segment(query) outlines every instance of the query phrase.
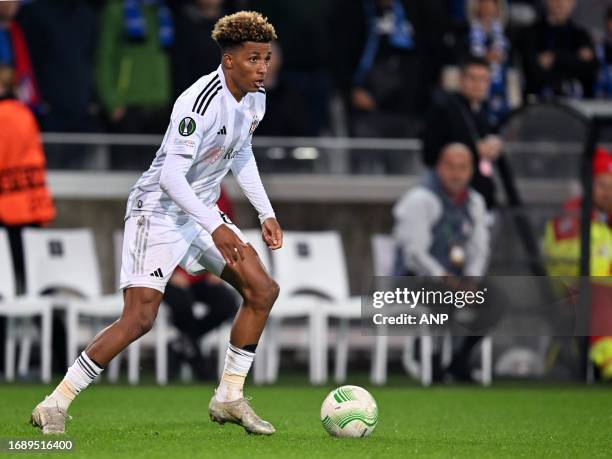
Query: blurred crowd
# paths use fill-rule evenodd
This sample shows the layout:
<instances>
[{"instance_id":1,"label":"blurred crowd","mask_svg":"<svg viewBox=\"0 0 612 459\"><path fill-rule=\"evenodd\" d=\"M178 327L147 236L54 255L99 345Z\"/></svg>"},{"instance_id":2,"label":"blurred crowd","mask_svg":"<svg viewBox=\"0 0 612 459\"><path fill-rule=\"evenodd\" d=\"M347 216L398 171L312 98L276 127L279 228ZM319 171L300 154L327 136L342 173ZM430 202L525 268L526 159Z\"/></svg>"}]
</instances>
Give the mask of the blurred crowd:
<instances>
[{"instance_id":1,"label":"blurred crowd","mask_svg":"<svg viewBox=\"0 0 612 459\"><path fill-rule=\"evenodd\" d=\"M212 71L219 63L219 51L209 35L217 18L240 9L254 9L269 17L279 34L274 61L267 78L268 111L259 131L266 135L303 136L347 133L352 136L415 137L422 131L425 113L440 89L457 89L459 67L471 55L486 60L492 73L484 111L495 126L513 108L530 99L612 97L612 12L602 0L320 0L299 1L267 0L26 0L0 2L0 65L13 68L16 96L33 110L43 131L151 133L163 133L173 100L199 77ZM340 123L331 108L336 99L346 115Z\"/></svg>"},{"instance_id":2,"label":"blurred crowd","mask_svg":"<svg viewBox=\"0 0 612 459\"><path fill-rule=\"evenodd\" d=\"M38 131L161 134L165 130L174 99L199 78L213 71L220 63L219 50L209 35L220 16L247 8L262 12L275 25L279 38L273 45L273 58L266 78L267 112L257 132L267 136L349 135L356 137L422 138L422 161L428 167L419 185L410 190L394 205L395 274L425 276L480 276L487 275L498 196L494 171L501 177L510 207L520 205L519 195L508 178L511 174L497 130L512 110L530 101L549 101L559 97L579 99L612 99L612 0L55 0L0 1L0 177L0 227L8 228L19 285L23 280L20 230L27 226L46 226L56 213L45 185L44 156ZM205 378L210 373L197 349L197 339L233 315L236 307L225 291L209 278L192 280L177 272L164 299L172 306L175 324L186 334L180 350ZM612 154L600 148L594 160L591 275L612 275ZM547 260L564 260L564 264L547 263L547 275L578 274L581 197L567 202L561 216L548 221L542 246ZM612 380L612 336L594 336L590 355L602 376ZM471 380L468 359L480 336L459 343L448 369L455 379ZM224 309L213 308L201 319L192 316L193 303L204 298L205 302L229 305ZM128 167L135 156L122 154L124 147L113 147L112 168ZM367 153L352 160L352 172L373 171ZM595 311L592 317L612 323L612 315ZM151 153L149 148L139 169L149 165ZM600 297L612 298L606 285ZM69 146L61 147L67 157L72 154Z\"/></svg>"}]
</instances>

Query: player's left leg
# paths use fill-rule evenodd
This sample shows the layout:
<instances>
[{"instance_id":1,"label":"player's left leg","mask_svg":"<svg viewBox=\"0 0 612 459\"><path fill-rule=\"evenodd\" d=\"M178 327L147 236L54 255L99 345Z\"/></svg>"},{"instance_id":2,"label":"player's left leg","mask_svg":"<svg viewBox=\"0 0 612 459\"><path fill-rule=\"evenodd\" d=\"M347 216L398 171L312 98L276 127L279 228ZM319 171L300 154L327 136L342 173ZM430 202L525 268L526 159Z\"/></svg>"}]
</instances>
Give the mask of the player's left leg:
<instances>
[{"instance_id":1,"label":"player's left leg","mask_svg":"<svg viewBox=\"0 0 612 459\"><path fill-rule=\"evenodd\" d=\"M279 286L266 271L255 250L250 245L244 249L245 258L232 266L225 266L220 276L233 286L243 296L243 303L236 316L232 328L229 347L227 351L224 370L219 386L209 405L209 412L212 420L220 423L229 422L236 423L244 427L247 432L268 435L275 432L274 426L258 417L243 396L244 382L255 356L255 351L271 309L279 293Z\"/></svg>"}]
</instances>

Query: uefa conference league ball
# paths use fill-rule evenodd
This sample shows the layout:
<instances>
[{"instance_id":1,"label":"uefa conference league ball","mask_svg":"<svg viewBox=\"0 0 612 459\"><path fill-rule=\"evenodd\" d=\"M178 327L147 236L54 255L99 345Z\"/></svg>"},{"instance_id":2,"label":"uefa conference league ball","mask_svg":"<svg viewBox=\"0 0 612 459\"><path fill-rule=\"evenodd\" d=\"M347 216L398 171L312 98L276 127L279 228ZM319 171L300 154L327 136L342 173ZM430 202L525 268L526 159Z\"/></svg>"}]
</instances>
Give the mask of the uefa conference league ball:
<instances>
[{"instance_id":1,"label":"uefa conference league ball","mask_svg":"<svg viewBox=\"0 0 612 459\"><path fill-rule=\"evenodd\" d=\"M329 393L321 407L321 422L328 433L333 436L342 437L364 437L370 435L374 430L378 422L378 408L376 402L369 392L358 386L347 385L338 388Z\"/></svg>"}]
</instances>

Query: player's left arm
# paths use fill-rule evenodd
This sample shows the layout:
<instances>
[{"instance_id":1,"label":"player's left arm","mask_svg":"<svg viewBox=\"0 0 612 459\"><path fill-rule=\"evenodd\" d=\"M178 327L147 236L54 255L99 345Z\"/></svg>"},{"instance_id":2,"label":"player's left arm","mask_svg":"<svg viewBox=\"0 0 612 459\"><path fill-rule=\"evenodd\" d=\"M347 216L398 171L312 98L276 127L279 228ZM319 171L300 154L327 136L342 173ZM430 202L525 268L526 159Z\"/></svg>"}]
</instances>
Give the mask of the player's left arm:
<instances>
[{"instance_id":1,"label":"player's left arm","mask_svg":"<svg viewBox=\"0 0 612 459\"><path fill-rule=\"evenodd\" d=\"M268 247L274 250L282 247L283 236L282 231L263 185L252 150L251 141L237 153L232 166L232 172L236 179L242 191L258 213L259 219L262 226L262 236Z\"/></svg>"}]
</instances>

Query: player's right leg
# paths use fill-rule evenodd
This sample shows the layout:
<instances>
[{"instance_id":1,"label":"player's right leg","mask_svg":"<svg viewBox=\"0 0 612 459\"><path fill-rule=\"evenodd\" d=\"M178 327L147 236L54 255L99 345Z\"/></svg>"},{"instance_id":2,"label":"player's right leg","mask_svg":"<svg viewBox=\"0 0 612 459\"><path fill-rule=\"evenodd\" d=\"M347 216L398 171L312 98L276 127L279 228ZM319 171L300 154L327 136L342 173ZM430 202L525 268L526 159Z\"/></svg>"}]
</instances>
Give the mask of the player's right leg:
<instances>
[{"instance_id":1,"label":"player's right leg","mask_svg":"<svg viewBox=\"0 0 612 459\"><path fill-rule=\"evenodd\" d=\"M154 289L143 287L135 287L124 290L124 307L122 315L119 319L96 335L93 340L69 368L63 379L52 393L34 408L31 419L33 425L40 427L44 434L60 434L65 432L65 422L68 417L67 410L71 403L79 393L90 385L101 373L111 360L131 343L148 332L153 326L162 297L162 293Z\"/></svg>"},{"instance_id":2,"label":"player's right leg","mask_svg":"<svg viewBox=\"0 0 612 459\"><path fill-rule=\"evenodd\" d=\"M110 361L132 342L148 332L153 326L163 294L164 289L169 277L187 250L193 238L197 235L198 229L192 224L178 226L168 219L148 217L129 217L125 226L120 289L124 289L124 307L120 318L108 327L100 332L80 355L68 370L64 378L50 396L37 405L33 411L31 419L34 425L40 427L45 434L64 433L68 407L77 395L91 384L100 374Z\"/></svg>"}]
</instances>

